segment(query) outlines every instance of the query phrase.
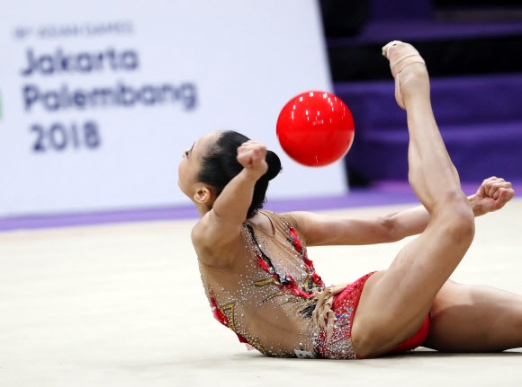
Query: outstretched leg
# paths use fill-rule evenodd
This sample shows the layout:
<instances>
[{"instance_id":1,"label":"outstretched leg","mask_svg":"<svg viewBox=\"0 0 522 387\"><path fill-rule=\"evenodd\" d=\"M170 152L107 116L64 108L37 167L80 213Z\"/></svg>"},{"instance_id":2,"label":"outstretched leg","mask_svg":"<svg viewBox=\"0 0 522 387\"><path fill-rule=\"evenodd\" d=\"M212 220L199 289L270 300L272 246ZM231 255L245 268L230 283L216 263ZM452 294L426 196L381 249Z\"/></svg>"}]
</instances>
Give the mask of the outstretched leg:
<instances>
[{"instance_id":1,"label":"outstretched leg","mask_svg":"<svg viewBox=\"0 0 522 387\"><path fill-rule=\"evenodd\" d=\"M422 234L402 249L387 271L377 273L366 282L355 317L352 332L352 341L357 354L364 356L370 356L384 353L417 332L430 310L434 298L457 266L470 246L474 233L474 217L466 197L461 189L458 174L448 154L437 126L431 107L429 77L422 59L416 60L417 51L410 45L402 42L392 42L383 49L391 63L398 90L396 94L400 106L406 108L409 136L408 162L409 166L409 181L416 195L431 215L430 223Z\"/></svg>"},{"instance_id":2,"label":"outstretched leg","mask_svg":"<svg viewBox=\"0 0 522 387\"><path fill-rule=\"evenodd\" d=\"M450 352L496 352L508 349L522 347L522 296L489 287L462 285L449 280L437 295L430 312L431 316L431 326L428 338L424 346L441 351Z\"/></svg>"}]
</instances>

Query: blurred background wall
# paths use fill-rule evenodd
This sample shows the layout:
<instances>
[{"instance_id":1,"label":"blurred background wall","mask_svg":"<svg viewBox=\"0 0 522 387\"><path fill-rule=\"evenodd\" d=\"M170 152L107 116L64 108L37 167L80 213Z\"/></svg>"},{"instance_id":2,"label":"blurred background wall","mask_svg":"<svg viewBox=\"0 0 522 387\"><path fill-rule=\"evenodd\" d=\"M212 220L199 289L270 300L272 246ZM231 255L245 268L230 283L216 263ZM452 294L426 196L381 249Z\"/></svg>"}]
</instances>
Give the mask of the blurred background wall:
<instances>
[{"instance_id":1,"label":"blurred background wall","mask_svg":"<svg viewBox=\"0 0 522 387\"><path fill-rule=\"evenodd\" d=\"M282 156L285 176L272 182L270 199L343 195L352 187L371 187L382 182L407 180L405 113L396 106L388 63L381 55L381 47L393 38L413 43L427 61L432 80L433 106L446 144L463 182L478 182L491 174L522 182L522 4L513 0L347 0L230 0L222 1L112 0L72 1L1 0L0 33L0 218L9 217L186 206L189 202L177 188L177 167L182 152L204 133L218 129L234 129L265 143ZM281 107L294 95L311 89L333 91L346 101L356 121L355 143L345 159L324 169L305 168L286 158L275 139L275 123Z\"/></svg>"},{"instance_id":2,"label":"blurred background wall","mask_svg":"<svg viewBox=\"0 0 522 387\"><path fill-rule=\"evenodd\" d=\"M318 3L314 0L216 1L128 0L22 0L14 3L2 0L0 18L0 216L13 216L170 207L190 204L177 187L177 168L183 152L201 136L213 130L234 129L266 144L280 154L285 167L284 177L271 185L271 198L281 198L343 194L347 191L343 162L320 169L309 169L292 162L281 151L275 135L275 125L279 111L290 98L306 90L332 90Z\"/></svg>"},{"instance_id":3,"label":"blurred background wall","mask_svg":"<svg viewBox=\"0 0 522 387\"><path fill-rule=\"evenodd\" d=\"M388 41L395 39L413 42L427 62L432 82L432 101L437 119L449 152L464 182L476 182L494 174L515 181L522 181L522 2L518 0L367 0L342 1L321 0L330 66L335 92L348 103L354 115L357 132L354 144L345 161L351 186L369 186L382 181L402 181L407 179L407 136L404 113L397 108L393 99L393 87L386 61L380 54L380 47Z\"/></svg>"}]
</instances>

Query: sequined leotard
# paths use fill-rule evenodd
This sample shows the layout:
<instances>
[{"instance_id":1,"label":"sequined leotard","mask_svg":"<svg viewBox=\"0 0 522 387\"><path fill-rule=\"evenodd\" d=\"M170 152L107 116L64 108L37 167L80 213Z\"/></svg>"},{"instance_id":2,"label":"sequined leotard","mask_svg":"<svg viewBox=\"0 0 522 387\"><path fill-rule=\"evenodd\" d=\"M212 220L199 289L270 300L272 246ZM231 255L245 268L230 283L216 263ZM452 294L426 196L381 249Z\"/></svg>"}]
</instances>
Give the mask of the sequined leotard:
<instances>
[{"instance_id":1,"label":"sequined leotard","mask_svg":"<svg viewBox=\"0 0 522 387\"><path fill-rule=\"evenodd\" d=\"M312 262L308 259L305 239L295 218L290 215L280 215L266 211L260 211L271 220L274 232L272 236L247 221L242 226L241 238L244 251L241 259L236 259L232 266L224 270L216 270L199 261L199 265L204 286L214 317L221 323L234 331L241 342L248 343L265 355L281 357L315 357L353 359L357 358L351 344L351 323L364 283L370 274L350 284L335 301L333 310L338 309L339 313L330 311L331 304L322 302L328 293L322 280L315 272ZM328 329L317 324L317 318L313 319L312 314L316 317L319 308L320 312L329 311L330 319Z\"/></svg>"}]
</instances>

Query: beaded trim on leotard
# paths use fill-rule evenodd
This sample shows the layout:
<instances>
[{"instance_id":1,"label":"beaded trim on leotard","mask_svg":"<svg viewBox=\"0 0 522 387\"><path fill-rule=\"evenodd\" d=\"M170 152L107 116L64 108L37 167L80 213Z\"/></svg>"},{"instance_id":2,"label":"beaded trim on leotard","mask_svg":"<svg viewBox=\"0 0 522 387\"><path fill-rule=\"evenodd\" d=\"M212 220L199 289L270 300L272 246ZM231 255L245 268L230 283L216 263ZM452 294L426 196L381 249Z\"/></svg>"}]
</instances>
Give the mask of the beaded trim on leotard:
<instances>
[{"instance_id":1,"label":"beaded trim on leotard","mask_svg":"<svg viewBox=\"0 0 522 387\"><path fill-rule=\"evenodd\" d=\"M345 290L336 296L331 312L335 312L335 316L329 329L322 329L314 338L314 346L317 357L332 359L357 359L358 357L352 345L351 336L352 327L354 316L365 282L375 272L372 272L360 278L351 284L347 286Z\"/></svg>"},{"instance_id":2,"label":"beaded trim on leotard","mask_svg":"<svg viewBox=\"0 0 522 387\"><path fill-rule=\"evenodd\" d=\"M312 261L308 258L306 250L295 228L282 217L278 217L284 233L281 241L286 241L290 247L289 253L293 252L294 262L300 262L299 277L295 277L284 269L277 269L271 256L268 237L262 233L258 234L254 227L247 222L243 223L243 234L252 258L248 265L252 264L268 274L268 278L244 277L244 280L252 284L254 289L267 289L266 286L273 285L277 286L276 290L266 292L266 297L260 300L260 305L278 299L277 304L282 305L295 304L294 313L309 321L316 304L316 295L324 290L324 284L321 278L315 271ZM235 318L237 308L236 301L232 300L221 304L212 287L207 283L207 295L209 299L214 317L222 324L234 331L241 342L248 343L267 356L290 356L287 352L281 353L273 347L264 348L256 336L244 329L241 319ZM309 350L313 350L313 332L307 330L314 325L310 322L302 325L307 332L310 342ZM312 352L302 352L299 342L294 350L296 356L303 353L312 355ZM244 290L250 288L245 281L246 289L240 290L244 302L247 294Z\"/></svg>"},{"instance_id":3,"label":"beaded trim on leotard","mask_svg":"<svg viewBox=\"0 0 522 387\"><path fill-rule=\"evenodd\" d=\"M288 290L295 296L299 296L309 300L312 297L319 291L324 290L324 284L320 276L316 274L312 261L308 259L306 251L302 247L302 245L297 233L292 227L288 227L288 232L289 236L286 240L291 243L297 253L301 255L306 271L309 275L305 282L300 286L291 275L280 275L276 270L270 258L263 251L258 241L252 226L247 224L246 227L252 239L254 246L257 251L257 255L258 263L262 269L273 277L276 285L280 286L282 290Z\"/></svg>"}]
</instances>

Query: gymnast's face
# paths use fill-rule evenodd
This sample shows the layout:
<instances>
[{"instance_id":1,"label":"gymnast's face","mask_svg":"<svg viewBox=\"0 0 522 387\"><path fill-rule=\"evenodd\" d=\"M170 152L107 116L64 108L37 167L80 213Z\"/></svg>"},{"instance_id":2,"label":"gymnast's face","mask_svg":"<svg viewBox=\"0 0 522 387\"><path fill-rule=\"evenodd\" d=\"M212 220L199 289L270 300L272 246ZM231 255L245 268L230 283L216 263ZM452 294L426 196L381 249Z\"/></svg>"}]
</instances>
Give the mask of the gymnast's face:
<instances>
[{"instance_id":1,"label":"gymnast's face","mask_svg":"<svg viewBox=\"0 0 522 387\"><path fill-rule=\"evenodd\" d=\"M198 181L198 176L201 166L202 159L206 154L209 148L216 142L220 134L219 130L205 135L195 142L191 148L186 149L183 153L181 161L178 168L178 184L182 192L194 201L194 195L205 185Z\"/></svg>"}]
</instances>

